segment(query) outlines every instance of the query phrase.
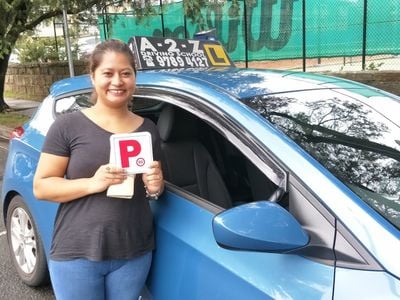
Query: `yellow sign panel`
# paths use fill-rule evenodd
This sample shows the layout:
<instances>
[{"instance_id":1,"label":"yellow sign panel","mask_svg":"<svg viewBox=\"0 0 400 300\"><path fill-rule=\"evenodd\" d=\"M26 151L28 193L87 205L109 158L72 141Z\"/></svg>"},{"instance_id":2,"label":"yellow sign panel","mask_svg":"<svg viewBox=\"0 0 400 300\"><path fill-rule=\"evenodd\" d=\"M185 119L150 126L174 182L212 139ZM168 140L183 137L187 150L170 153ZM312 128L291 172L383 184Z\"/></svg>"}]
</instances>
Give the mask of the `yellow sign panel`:
<instances>
[{"instance_id":1,"label":"yellow sign panel","mask_svg":"<svg viewBox=\"0 0 400 300\"><path fill-rule=\"evenodd\" d=\"M204 50L205 50L210 61L213 66L231 66L231 62L226 53L224 49L221 45L211 44L205 44L204 46Z\"/></svg>"}]
</instances>

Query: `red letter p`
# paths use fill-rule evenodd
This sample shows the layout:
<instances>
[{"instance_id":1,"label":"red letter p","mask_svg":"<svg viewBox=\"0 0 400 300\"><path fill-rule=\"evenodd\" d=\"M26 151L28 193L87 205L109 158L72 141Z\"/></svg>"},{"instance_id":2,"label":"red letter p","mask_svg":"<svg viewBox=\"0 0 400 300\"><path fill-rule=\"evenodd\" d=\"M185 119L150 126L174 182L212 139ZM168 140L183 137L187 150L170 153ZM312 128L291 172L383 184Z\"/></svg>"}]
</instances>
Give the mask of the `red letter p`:
<instances>
[{"instance_id":1,"label":"red letter p","mask_svg":"<svg viewBox=\"0 0 400 300\"><path fill-rule=\"evenodd\" d=\"M141 146L139 142L135 140L120 140L119 143L121 161L121 165L123 169L129 167L129 158L137 156L141 151Z\"/></svg>"}]
</instances>

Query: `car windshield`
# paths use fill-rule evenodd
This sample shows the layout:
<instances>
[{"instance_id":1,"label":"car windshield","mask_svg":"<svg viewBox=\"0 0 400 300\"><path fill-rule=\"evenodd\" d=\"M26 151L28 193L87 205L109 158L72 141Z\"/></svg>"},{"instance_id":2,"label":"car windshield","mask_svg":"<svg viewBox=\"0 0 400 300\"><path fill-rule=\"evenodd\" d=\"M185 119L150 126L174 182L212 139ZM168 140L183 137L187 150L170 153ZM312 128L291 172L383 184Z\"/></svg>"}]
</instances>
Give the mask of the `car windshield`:
<instances>
[{"instance_id":1,"label":"car windshield","mask_svg":"<svg viewBox=\"0 0 400 300\"><path fill-rule=\"evenodd\" d=\"M276 95L257 96L243 101L286 134L345 184L363 200L382 215L400 230L400 129L398 116L400 112L400 101L386 97L372 97L368 98L327 90L319 90L287 93Z\"/></svg>"}]
</instances>

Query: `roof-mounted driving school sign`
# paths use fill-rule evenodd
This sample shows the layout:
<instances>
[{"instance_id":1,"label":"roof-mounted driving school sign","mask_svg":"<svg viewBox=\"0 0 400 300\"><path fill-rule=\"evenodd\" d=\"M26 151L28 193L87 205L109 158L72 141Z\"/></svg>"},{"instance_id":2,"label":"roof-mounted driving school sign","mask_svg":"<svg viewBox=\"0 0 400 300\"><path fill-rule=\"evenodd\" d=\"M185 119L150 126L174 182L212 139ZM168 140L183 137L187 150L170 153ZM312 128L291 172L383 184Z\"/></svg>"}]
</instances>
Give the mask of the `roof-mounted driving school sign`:
<instances>
[{"instance_id":1,"label":"roof-mounted driving school sign","mask_svg":"<svg viewBox=\"0 0 400 300\"><path fill-rule=\"evenodd\" d=\"M180 39L157 37L134 36L128 41L128 45L134 53L137 59L138 69L149 69L188 68L226 67L234 66L222 45L217 41L211 40Z\"/></svg>"}]
</instances>

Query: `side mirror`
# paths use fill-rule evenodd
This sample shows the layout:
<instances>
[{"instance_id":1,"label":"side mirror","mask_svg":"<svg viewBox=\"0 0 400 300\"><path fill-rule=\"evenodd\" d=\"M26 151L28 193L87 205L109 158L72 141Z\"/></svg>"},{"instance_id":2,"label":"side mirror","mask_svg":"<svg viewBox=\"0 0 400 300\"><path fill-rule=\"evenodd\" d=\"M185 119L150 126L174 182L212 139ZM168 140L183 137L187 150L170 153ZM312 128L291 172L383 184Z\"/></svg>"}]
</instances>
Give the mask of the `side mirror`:
<instances>
[{"instance_id":1,"label":"side mirror","mask_svg":"<svg viewBox=\"0 0 400 300\"><path fill-rule=\"evenodd\" d=\"M215 239L217 243L223 247L234 249L243 250L275 252L285 252L306 246L309 241L309 237L295 218L287 211L279 205L275 203L264 201L244 204L222 212L214 217L212 225Z\"/></svg>"}]
</instances>

